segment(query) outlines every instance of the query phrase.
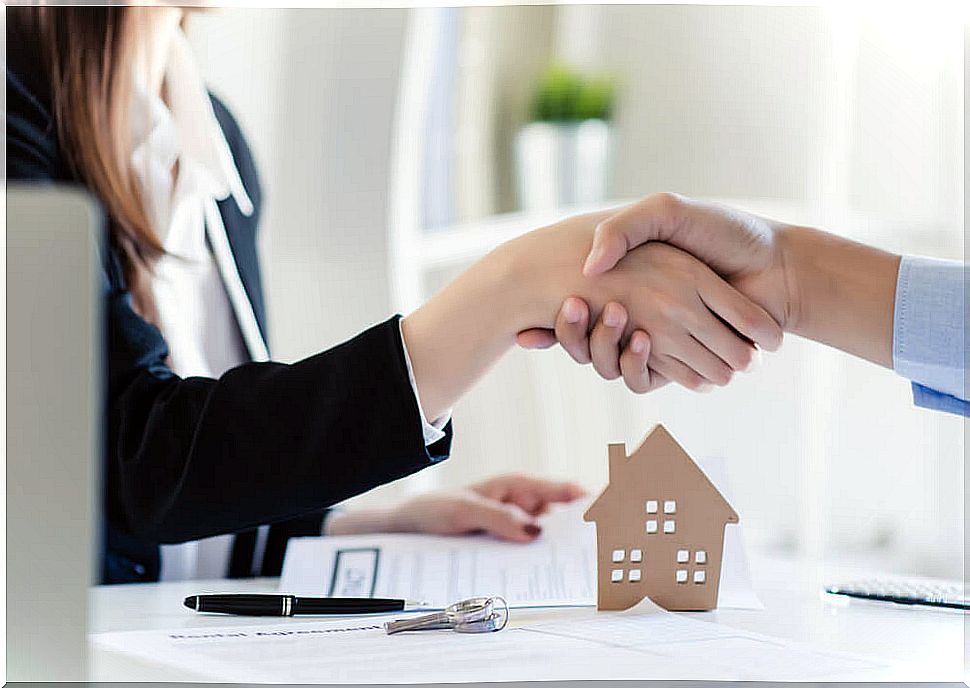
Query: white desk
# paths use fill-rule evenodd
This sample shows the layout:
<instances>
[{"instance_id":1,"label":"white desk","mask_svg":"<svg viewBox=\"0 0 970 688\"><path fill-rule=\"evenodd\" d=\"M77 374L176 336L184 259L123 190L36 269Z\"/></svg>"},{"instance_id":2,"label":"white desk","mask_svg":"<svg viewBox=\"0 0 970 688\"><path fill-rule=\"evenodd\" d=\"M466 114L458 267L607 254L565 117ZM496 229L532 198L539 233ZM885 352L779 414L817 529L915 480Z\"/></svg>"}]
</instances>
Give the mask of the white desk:
<instances>
[{"instance_id":1,"label":"white desk","mask_svg":"<svg viewBox=\"0 0 970 688\"><path fill-rule=\"evenodd\" d=\"M857 575L859 571L805 565L783 560L754 559L755 585L766 608L762 611L725 609L691 616L749 631L809 644L819 648L853 653L888 665L870 678L878 680L964 681L964 615L959 612L870 602L843 600L819 593L822 583ZM92 588L90 599L91 632L157 629L195 628L265 624L265 619L197 615L182 607L183 597L202 591L273 591L275 579L262 580L141 584ZM91 656L91 680L192 680L198 677L134 660L118 653L94 649ZM575 618L593 613L588 608L513 612L513 623L526 623L557 618ZM697 678L686 674L683 679Z\"/></svg>"}]
</instances>

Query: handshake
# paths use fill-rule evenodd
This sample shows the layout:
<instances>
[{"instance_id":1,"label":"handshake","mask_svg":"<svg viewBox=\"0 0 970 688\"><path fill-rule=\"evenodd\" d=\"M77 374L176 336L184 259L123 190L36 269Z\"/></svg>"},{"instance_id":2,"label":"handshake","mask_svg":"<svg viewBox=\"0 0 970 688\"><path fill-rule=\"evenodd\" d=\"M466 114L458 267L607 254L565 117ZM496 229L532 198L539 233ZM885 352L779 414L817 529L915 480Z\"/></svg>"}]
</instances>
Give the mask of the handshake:
<instances>
[{"instance_id":1,"label":"handshake","mask_svg":"<svg viewBox=\"0 0 970 688\"><path fill-rule=\"evenodd\" d=\"M578 363L592 363L598 374L607 379L622 378L631 391L644 394L672 381L697 392L728 384L735 372L747 370L756 358L758 349L777 350L786 331L801 334L891 367L892 311L898 257L813 229L791 226L729 208L661 192L618 211L575 217L521 237L519 251L544 268L549 286L563 286L556 274L569 275L569 265L578 276L568 287L565 299L548 327L526 327L516 335L520 347L547 348L558 342ZM581 276L577 269L577 246L583 249ZM561 263L541 253L559 253Z\"/></svg>"},{"instance_id":2,"label":"handshake","mask_svg":"<svg viewBox=\"0 0 970 688\"><path fill-rule=\"evenodd\" d=\"M423 411L428 418L439 418L516 341L525 348L547 348L558 341L577 362L590 363L604 379L623 378L629 389L642 394L672 381L696 391L727 384L735 372L749 369L760 349L777 350L786 331L819 341L891 368L895 290L900 257L816 229L785 224L721 206L662 192L619 210L573 217L507 242L475 264L403 321L402 327Z\"/></svg>"}]
</instances>

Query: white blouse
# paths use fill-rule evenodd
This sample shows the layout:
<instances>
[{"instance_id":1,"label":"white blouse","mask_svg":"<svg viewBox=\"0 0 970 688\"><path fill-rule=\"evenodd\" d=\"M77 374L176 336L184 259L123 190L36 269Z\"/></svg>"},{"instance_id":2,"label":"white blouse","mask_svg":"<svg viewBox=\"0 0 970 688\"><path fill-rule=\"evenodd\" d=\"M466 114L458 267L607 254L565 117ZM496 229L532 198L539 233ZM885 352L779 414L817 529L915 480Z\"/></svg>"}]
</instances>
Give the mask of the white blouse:
<instances>
[{"instance_id":1,"label":"white blouse","mask_svg":"<svg viewBox=\"0 0 970 688\"><path fill-rule=\"evenodd\" d=\"M164 77L167 104L158 94L149 93L142 81L136 81L131 111L132 161L153 226L167 253L155 266L152 285L162 332L168 344L173 371L181 377L200 376L216 378L243 362L268 360L268 352L237 270L217 204L231 196L244 215L254 212L184 34L180 30L174 39ZM162 547L161 580L225 577L227 570L233 535L224 535L204 540ZM442 438L450 413L430 424L419 405L425 440L429 445ZM261 559L267 528L262 527L257 542L257 560ZM406 365L417 397L411 363L405 347Z\"/></svg>"}]
</instances>

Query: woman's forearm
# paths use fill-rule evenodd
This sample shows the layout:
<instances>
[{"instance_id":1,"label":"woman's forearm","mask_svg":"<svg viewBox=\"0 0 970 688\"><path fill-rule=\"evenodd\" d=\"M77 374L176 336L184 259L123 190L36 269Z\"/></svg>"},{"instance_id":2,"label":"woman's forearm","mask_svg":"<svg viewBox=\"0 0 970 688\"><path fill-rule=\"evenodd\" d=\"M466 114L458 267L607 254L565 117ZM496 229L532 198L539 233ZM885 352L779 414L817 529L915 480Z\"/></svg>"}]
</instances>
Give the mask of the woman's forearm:
<instances>
[{"instance_id":1,"label":"woman's forearm","mask_svg":"<svg viewBox=\"0 0 970 688\"><path fill-rule=\"evenodd\" d=\"M800 227L786 227L778 232L789 291L793 298L791 332L829 345L887 367L892 368L893 327L895 295L900 256L867 246L818 230Z\"/></svg>"},{"instance_id":2,"label":"woman's forearm","mask_svg":"<svg viewBox=\"0 0 970 688\"><path fill-rule=\"evenodd\" d=\"M582 275L582 261L592 242L593 227L609 214L602 212L571 218L526 234L497 248L460 275L402 322L402 330L411 361L422 409L429 420L440 417L505 353L514 345L516 335L527 328L552 328L561 303L569 294L580 294L588 299L594 318L612 295L619 292L617 285L629 283L629 276L620 273L590 279Z\"/></svg>"},{"instance_id":3,"label":"woman's forearm","mask_svg":"<svg viewBox=\"0 0 970 688\"><path fill-rule=\"evenodd\" d=\"M422 409L429 420L440 417L514 344L516 333L523 328L522 294L517 292L522 286L518 282L513 251L506 245L489 254L432 297L429 301L402 320L402 331L411 361ZM554 309L556 304L550 304L548 310Z\"/></svg>"}]
</instances>

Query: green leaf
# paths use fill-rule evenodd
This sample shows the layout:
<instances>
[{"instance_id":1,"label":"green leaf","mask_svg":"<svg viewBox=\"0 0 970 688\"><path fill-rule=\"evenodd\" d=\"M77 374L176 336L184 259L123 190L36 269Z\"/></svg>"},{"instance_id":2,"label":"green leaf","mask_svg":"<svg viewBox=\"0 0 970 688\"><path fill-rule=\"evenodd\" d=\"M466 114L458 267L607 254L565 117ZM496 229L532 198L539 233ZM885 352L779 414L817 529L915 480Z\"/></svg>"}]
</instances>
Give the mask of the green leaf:
<instances>
[{"instance_id":1,"label":"green leaf","mask_svg":"<svg viewBox=\"0 0 970 688\"><path fill-rule=\"evenodd\" d=\"M600 75L585 75L563 64L555 63L548 67L537 84L530 108L529 121L567 122L576 122L588 119L599 119L608 120L612 117L617 86L612 78Z\"/></svg>"}]
</instances>

